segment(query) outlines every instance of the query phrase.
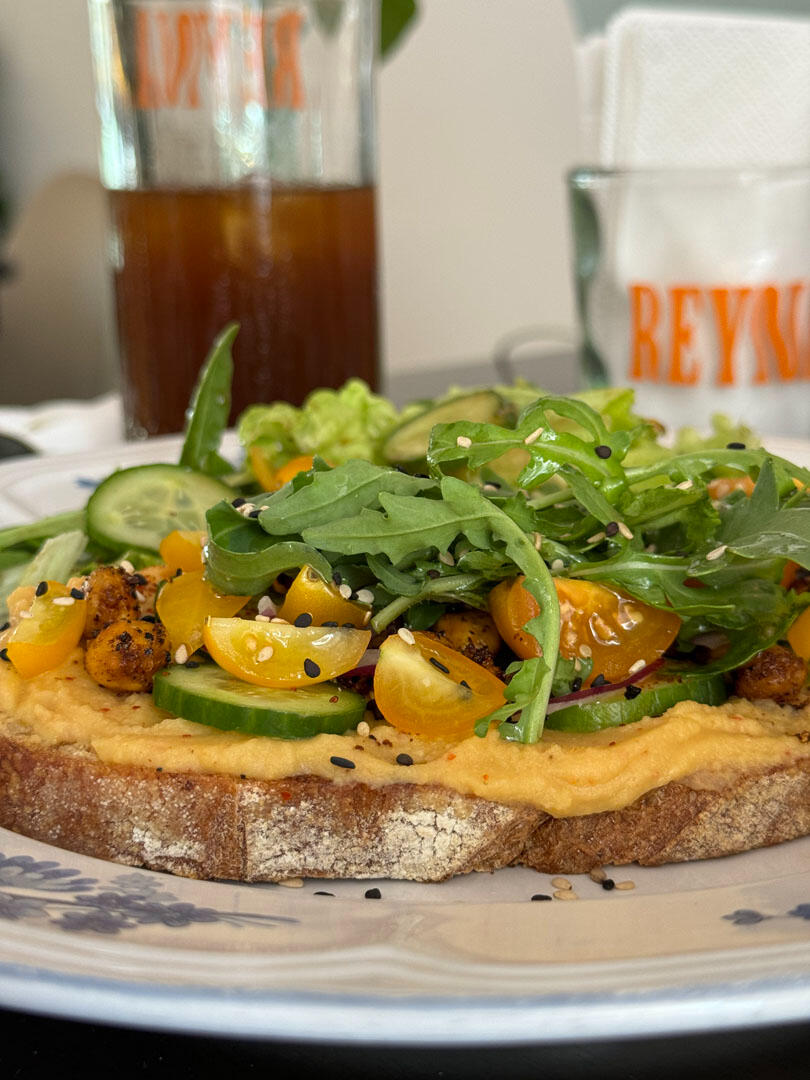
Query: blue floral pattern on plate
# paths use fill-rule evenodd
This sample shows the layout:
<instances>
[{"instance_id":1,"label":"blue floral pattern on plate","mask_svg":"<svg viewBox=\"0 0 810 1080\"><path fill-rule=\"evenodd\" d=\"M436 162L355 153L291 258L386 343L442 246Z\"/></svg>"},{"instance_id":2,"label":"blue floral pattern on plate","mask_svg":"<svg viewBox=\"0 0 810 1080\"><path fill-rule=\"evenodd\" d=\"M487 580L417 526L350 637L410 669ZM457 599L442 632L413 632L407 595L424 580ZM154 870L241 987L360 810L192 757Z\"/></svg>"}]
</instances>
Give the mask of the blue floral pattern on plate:
<instances>
[{"instance_id":1,"label":"blue floral pattern on plate","mask_svg":"<svg viewBox=\"0 0 810 1080\"><path fill-rule=\"evenodd\" d=\"M179 901L162 882L156 882L152 875L136 871L119 874L102 886L96 878L82 877L80 871L62 866L56 860L38 861L27 855L6 856L0 852L0 919L38 921L72 932L83 931L112 935L143 925L160 924L173 929L182 929L197 923L225 923L232 926L271 926L278 923L297 923L297 919L256 913L229 912Z\"/></svg>"}]
</instances>

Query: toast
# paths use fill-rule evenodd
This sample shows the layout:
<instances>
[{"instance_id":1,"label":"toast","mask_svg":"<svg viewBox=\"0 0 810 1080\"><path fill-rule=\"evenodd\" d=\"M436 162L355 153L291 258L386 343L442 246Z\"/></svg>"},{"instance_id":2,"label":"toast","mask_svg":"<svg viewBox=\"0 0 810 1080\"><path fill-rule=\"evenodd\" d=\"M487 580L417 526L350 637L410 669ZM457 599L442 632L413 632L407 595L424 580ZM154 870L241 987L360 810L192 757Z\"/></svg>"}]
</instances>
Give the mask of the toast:
<instances>
[{"instance_id":1,"label":"toast","mask_svg":"<svg viewBox=\"0 0 810 1080\"><path fill-rule=\"evenodd\" d=\"M810 760L723 777L708 784L701 776L665 784L620 810L557 819L529 805L510 805L458 793L442 785L335 783L317 776L296 776L273 782L222 775L160 772L150 768L107 764L86 749L48 748L9 725L0 739L0 826L85 855L195 878L220 878L250 882L301 878L389 878L433 882L474 871L490 871L517 864L552 873L581 873L597 867L635 862L650 865L720 856L778 843L810 833Z\"/></svg>"}]
</instances>

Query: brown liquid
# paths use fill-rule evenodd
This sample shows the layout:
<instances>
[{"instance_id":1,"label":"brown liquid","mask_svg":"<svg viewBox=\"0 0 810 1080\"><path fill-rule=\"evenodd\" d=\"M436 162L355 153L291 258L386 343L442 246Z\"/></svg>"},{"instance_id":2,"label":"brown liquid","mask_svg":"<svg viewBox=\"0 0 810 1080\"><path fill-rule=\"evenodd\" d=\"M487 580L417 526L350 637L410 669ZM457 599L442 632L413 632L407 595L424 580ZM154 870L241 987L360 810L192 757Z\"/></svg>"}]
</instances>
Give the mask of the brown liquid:
<instances>
[{"instance_id":1,"label":"brown liquid","mask_svg":"<svg viewBox=\"0 0 810 1080\"><path fill-rule=\"evenodd\" d=\"M231 421L249 404L282 399L298 404L317 386L339 387L349 376L359 376L376 387L378 354L374 188L290 188L267 185L218 190L115 191L110 193L116 255L115 280L119 341L130 435L180 431L194 381L214 338L231 319L242 325L234 347L235 367Z\"/></svg>"}]
</instances>

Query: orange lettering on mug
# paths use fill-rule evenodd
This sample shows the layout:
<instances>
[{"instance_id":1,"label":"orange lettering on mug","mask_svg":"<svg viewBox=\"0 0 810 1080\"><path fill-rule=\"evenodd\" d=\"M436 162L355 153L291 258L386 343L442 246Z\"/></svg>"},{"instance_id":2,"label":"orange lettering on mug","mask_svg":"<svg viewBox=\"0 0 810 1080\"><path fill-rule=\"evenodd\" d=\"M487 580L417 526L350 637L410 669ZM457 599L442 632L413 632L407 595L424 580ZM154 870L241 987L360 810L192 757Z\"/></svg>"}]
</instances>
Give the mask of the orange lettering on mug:
<instances>
[{"instance_id":1,"label":"orange lettering on mug","mask_svg":"<svg viewBox=\"0 0 810 1080\"><path fill-rule=\"evenodd\" d=\"M796 372L794 377L798 378L802 377L801 350L799 336L799 300L806 287L806 282L797 281L790 284L787 288L788 295L787 306L787 324L786 341L789 358L789 367Z\"/></svg>"},{"instance_id":2,"label":"orange lettering on mug","mask_svg":"<svg viewBox=\"0 0 810 1080\"><path fill-rule=\"evenodd\" d=\"M738 333L743 321L743 315L752 291L750 287L730 288L717 287L709 290L709 295L713 305L720 353L718 366L717 385L735 385L734 351Z\"/></svg>"},{"instance_id":3,"label":"orange lettering on mug","mask_svg":"<svg viewBox=\"0 0 810 1080\"><path fill-rule=\"evenodd\" d=\"M159 105L157 84L151 63L150 44L149 13L146 9L139 7L135 13L136 90L135 95L137 108L144 109L154 108Z\"/></svg>"},{"instance_id":4,"label":"orange lettering on mug","mask_svg":"<svg viewBox=\"0 0 810 1080\"><path fill-rule=\"evenodd\" d=\"M655 288L651 285L640 283L629 285L631 316L631 341L629 379L638 381L643 380L656 381L659 377L659 349L655 338L660 312L660 298Z\"/></svg>"},{"instance_id":5,"label":"orange lettering on mug","mask_svg":"<svg viewBox=\"0 0 810 1080\"><path fill-rule=\"evenodd\" d=\"M303 16L294 10L283 13L275 22L274 27L275 66L273 73L273 107L284 107L294 109L302 109L304 104L304 95L300 68L299 37Z\"/></svg>"},{"instance_id":6,"label":"orange lettering on mug","mask_svg":"<svg viewBox=\"0 0 810 1080\"><path fill-rule=\"evenodd\" d=\"M690 300L696 313L703 301L703 294L699 288L687 286L682 287L676 286L669 289L671 316L671 341L669 382L681 385L693 385L699 382L701 370L699 361L691 353L695 326L687 317L687 305Z\"/></svg>"},{"instance_id":7,"label":"orange lettering on mug","mask_svg":"<svg viewBox=\"0 0 810 1080\"><path fill-rule=\"evenodd\" d=\"M764 384L772 381L772 361L776 362L776 375L780 381L791 381L798 376L798 368L794 364L780 327L780 294L776 285L767 285L761 289L752 319L752 333L757 359L757 363L752 382L756 384Z\"/></svg>"}]
</instances>

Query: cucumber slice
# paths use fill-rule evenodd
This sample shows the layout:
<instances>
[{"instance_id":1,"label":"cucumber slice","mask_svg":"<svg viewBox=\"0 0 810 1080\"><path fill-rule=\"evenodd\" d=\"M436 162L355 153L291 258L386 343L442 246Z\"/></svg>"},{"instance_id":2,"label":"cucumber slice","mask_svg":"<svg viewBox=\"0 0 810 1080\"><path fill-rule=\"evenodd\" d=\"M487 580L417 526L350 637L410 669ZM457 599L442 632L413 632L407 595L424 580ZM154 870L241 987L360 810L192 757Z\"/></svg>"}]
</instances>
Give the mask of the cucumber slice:
<instances>
[{"instance_id":1,"label":"cucumber slice","mask_svg":"<svg viewBox=\"0 0 810 1080\"><path fill-rule=\"evenodd\" d=\"M230 675L214 664L205 664L194 669L174 665L160 672L154 679L153 700L157 706L185 719L222 729L286 739L308 738L321 733L340 734L354 729L363 717L366 705L362 696L331 683L324 683L292 690L271 689L250 684Z\"/></svg>"},{"instance_id":2,"label":"cucumber slice","mask_svg":"<svg viewBox=\"0 0 810 1080\"><path fill-rule=\"evenodd\" d=\"M423 412L401 424L390 433L383 446L383 455L389 463L413 464L424 459L427 453L430 433L435 424L462 421L489 423L501 420L507 410L501 395L492 390L481 390L451 398L426 408Z\"/></svg>"},{"instance_id":3,"label":"cucumber slice","mask_svg":"<svg viewBox=\"0 0 810 1080\"><path fill-rule=\"evenodd\" d=\"M689 700L708 705L720 705L726 700L727 695L723 677L717 674L707 675L690 672L656 672L641 684L641 692L631 699L624 696L626 687L548 712L544 727L553 730L590 732L635 722L647 716L659 716L679 701Z\"/></svg>"},{"instance_id":4,"label":"cucumber slice","mask_svg":"<svg viewBox=\"0 0 810 1080\"><path fill-rule=\"evenodd\" d=\"M177 465L157 464L132 467L115 472L100 484L88 501L86 513L86 527L91 538L103 546L115 549L133 547L157 552L161 540L173 530L205 530L205 512L218 501L232 498L232 492L220 481L198 472Z\"/></svg>"}]
</instances>

